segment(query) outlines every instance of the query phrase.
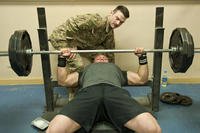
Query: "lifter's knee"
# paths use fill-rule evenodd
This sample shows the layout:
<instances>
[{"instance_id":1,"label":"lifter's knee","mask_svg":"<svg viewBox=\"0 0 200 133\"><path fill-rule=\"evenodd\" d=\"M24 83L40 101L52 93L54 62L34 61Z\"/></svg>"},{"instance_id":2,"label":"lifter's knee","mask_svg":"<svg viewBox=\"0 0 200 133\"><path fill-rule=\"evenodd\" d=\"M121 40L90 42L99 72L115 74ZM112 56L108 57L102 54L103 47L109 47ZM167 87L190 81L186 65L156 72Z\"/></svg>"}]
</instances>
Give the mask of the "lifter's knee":
<instances>
[{"instance_id":1,"label":"lifter's knee","mask_svg":"<svg viewBox=\"0 0 200 133\"><path fill-rule=\"evenodd\" d=\"M68 117L63 115L57 115L50 123L48 128L46 132L47 133L72 133L79 129L80 127L80 125Z\"/></svg>"},{"instance_id":2,"label":"lifter's knee","mask_svg":"<svg viewBox=\"0 0 200 133\"><path fill-rule=\"evenodd\" d=\"M130 120L125 124L125 128L126 127L135 131L138 133L160 133L162 132L160 127L155 118L149 113L143 113Z\"/></svg>"}]
</instances>

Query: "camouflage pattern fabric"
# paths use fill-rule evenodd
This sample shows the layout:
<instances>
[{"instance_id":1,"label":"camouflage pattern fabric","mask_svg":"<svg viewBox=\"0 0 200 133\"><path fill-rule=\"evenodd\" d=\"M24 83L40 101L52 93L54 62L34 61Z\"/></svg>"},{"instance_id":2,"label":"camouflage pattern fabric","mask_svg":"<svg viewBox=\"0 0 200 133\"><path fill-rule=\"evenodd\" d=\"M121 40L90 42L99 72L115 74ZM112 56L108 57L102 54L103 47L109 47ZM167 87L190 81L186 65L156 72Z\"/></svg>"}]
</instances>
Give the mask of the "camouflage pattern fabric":
<instances>
[{"instance_id":1,"label":"camouflage pattern fabric","mask_svg":"<svg viewBox=\"0 0 200 133\"><path fill-rule=\"evenodd\" d=\"M114 36L114 32L111 28L107 22L107 18L106 17L102 17L98 14L86 14L84 15L78 15L75 17L70 18L64 23L56 28L50 36L49 38L51 43L54 48L58 50L62 48L70 47L70 48L74 47L80 50L89 49L114 49L115 47ZM81 56L87 57L90 61L94 58L95 54L88 53L86 54L80 54L82 55L77 54L76 58L68 61L68 66L66 67L72 71L80 71L83 67L83 62L81 58ZM108 58L113 62L114 62L114 54L108 54Z\"/></svg>"}]
</instances>

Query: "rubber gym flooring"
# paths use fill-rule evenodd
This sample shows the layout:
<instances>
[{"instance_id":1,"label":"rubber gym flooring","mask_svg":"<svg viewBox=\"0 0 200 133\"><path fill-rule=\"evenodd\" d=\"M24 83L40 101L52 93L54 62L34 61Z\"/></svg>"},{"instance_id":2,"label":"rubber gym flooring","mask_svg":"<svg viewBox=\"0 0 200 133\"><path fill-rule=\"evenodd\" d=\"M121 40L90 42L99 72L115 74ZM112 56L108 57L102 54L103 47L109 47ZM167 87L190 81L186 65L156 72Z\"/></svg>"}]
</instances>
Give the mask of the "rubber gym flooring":
<instances>
[{"instance_id":1,"label":"rubber gym flooring","mask_svg":"<svg viewBox=\"0 0 200 133\"><path fill-rule=\"evenodd\" d=\"M0 86L0 133L37 133L40 131L30 125L31 121L38 117L42 116L45 106L45 95L43 85L11 85L7 86ZM155 112L158 121L162 129L163 133L200 133L200 85L180 84L175 85L169 85L165 88L161 88L161 93L166 91L179 93L183 95L187 95L193 99L193 104L190 106L175 105L171 105L160 102L160 108L159 112ZM125 87L125 89L128 89L133 96L144 96L152 90L147 87ZM54 91L61 94L63 96L67 95L64 88L55 88Z\"/></svg>"}]
</instances>

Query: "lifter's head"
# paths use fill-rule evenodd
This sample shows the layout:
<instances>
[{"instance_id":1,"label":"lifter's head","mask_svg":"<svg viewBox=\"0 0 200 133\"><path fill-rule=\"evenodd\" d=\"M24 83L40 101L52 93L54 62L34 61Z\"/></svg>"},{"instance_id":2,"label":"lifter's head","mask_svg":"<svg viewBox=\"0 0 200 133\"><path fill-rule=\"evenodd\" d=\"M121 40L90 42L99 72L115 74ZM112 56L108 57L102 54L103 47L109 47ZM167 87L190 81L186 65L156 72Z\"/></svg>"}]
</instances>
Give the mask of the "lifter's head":
<instances>
[{"instance_id":1,"label":"lifter's head","mask_svg":"<svg viewBox=\"0 0 200 133\"><path fill-rule=\"evenodd\" d=\"M104 63L108 63L109 61L108 57L104 54L98 54L94 57L94 61L92 62L97 63L103 62Z\"/></svg>"}]
</instances>

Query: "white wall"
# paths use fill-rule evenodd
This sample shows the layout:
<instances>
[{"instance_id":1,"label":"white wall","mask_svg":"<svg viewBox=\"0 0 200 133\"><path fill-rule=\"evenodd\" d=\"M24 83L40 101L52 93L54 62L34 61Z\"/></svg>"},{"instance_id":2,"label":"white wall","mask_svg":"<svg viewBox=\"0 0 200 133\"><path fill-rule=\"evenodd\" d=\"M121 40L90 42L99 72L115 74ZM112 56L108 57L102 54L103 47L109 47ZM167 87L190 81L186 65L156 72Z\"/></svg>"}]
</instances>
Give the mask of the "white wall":
<instances>
[{"instance_id":1,"label":"white wall","mask_svg":"<svg viewBox=\"0 0 200 133\"><path fill-rule=\"evenodd\" d=\"M158 4L146 3L132 3L123 3L129 8L130 14L130 18L122 26L115 30L116 48L119 49L131 49L137 47L144 47L150 49L154 47L155 8L160 6L164 6L164 26L165 30L164 39L164 48L168 48L169 38L173 29L177 27L187 27L187 28L193 36L195 47L199 47L200 38L198 33L200 32L200 18L198 17L200 12L200 4L177 4L167 3L163 4L159 3ZM0 47L0 51L7 51L8 47L9 37L13 34L15 30L26 29L29 33L31 37L33 48L35 50L39 50L38 34L37 31L38 25L37 12L36 7L45 7L46 11L47 23L48 34L50 34L55 27L62 23L71 16L75 16L76 14L93 13L107 14L118 4L70 4L59 5L49 4L36 4L22 4L14 5L8 4L0 5ZM163 54L163 67L168 70L169 78L200 78L200 63L198 59L200 59L198 54L195 55L194 60L192 65L186 73L182 74L174 74L169 65L168 58L168 54ZM128 69L136 71L138 66L138 59L132 54L116 54L116 63L123 69ZM10 68L8 57L0 57L0 79L22 79L21 77L17 77L15 73ZM33 67L30 76L25 78L28 79L35 78L42 79L42 70L40 56L36 54L33 58ZM56 60L56 56L51 56L51 62L52 66L53 76L55 76ZM150 74L152 70L152 62L153 54L148 54ZM53 50L53 49L50 45L50 49Z\"/></svg>"}]
</instances>

